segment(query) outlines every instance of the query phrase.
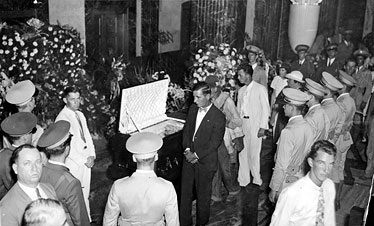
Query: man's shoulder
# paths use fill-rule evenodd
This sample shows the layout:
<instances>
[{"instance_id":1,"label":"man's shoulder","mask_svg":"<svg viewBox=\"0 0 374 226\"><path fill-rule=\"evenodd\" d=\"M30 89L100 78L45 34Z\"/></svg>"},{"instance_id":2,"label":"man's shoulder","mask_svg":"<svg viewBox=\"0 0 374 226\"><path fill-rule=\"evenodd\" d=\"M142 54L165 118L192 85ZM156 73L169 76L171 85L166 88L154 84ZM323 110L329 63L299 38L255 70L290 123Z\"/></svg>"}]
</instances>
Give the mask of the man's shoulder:
<instances>
[{"instance_id":1,"label":"man's shoulder","mask_svg":"<svg viewBox=\"0 0 374 226\"><path fill-rule=\"evenodd\" d=\"M22 191L23 192L17 183L7 192L7 193L2 199L0 202L0 206L7 206L7 209L11 208L12 206L17 205L17 204L20 199Z\"/></svg>"},{"instance_id":2,"label":"man's shoulder","mask_svg":"<svg viewBox=\"0 0 374 226\"><path fill-rule=\"evenodd\" d=\"M4 148L0 150L0 162L10 161L8 160L10 159L13 152L11 149L7 148Z\"/></svg>"},{"instance_id":3,"label":"man's shoulder","mask_svg":"<svg viewBox=\"0 0 374 226\"><path fill-rule=\"evenodd\" d=\"M52 177L54 181L62 180L65 182L61 184L68 184L73 183L78 181L79 183L79 180L74 177L65 166L55 165L56 164L47 163L43 168L41 182L43 182L47 183L49 182L42 178L46 178L43 176Z\"/></svg>"}]
</instances>

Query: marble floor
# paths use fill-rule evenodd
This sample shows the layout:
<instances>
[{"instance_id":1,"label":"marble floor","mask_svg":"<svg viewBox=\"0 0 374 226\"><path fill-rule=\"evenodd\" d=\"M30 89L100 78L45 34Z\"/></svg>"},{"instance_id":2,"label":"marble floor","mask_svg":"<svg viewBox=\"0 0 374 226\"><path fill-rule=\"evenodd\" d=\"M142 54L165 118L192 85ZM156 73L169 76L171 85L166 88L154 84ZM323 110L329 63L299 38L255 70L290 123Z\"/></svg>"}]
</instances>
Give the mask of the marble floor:
<instances>
[{"instance_id":1,"label":"marble floor","mask_svg":"<svg viewBox=\"0 0 374 226\"><path fill-rule=\"evenodd\" d=\"M90 198L91 215L93 221L92 225L97 226L102 225L102 219L107 197L113 181L107 177L107 169L111 162L110 156L106 149L106 142L102 140L97 140L95 144L97 148L97 158L96 163L92 171L92 178ZM352 155L348 154L347 164L351 165L349 173L350 171L355 180L353 184L348 183L344 184L342 193L341 208L336 212L337 226L346 226L347 224L350 211L353 206L358 206L365 209L368 201L371 180L363 180L359 178L363 173L363 165L357 164ZM242 201L243 190L239 194L228 199L224 196L223 202L211 202L211 213L209 226L233 226L246 225L242 223ZM260 196L258 216L257 221L259 226L264 226L269 225L271 218L271 210L267 207L270 205L265 205L267 194L266 192L262 192Z\"/></svg>"}]
</instances>

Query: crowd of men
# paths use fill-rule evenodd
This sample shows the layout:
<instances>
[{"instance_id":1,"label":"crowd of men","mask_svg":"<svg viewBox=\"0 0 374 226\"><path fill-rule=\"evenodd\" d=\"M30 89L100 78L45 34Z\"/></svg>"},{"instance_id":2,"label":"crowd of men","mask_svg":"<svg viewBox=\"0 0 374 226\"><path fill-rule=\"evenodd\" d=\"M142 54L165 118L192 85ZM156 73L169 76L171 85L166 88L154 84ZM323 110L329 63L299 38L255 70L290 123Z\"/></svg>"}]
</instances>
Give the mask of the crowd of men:
<instances>
[{"instance_id":1,"label":"crowd of men","mask_svg":"<svg viewBox=\"0 0 374 226\"><path fill-rule=\"evenodd\" d=\"M373 118L374 100L370 98L372 91L372 76L368 66L370 62L368 50L364 49L354 51L350 39L351 31L346 31L340 44L330 43L325 46L326 58L315 64L308 53L309 45L298 45L295 49L299 59L289 64L280 64L276 77L269 79L269 65L260 58L261 49L252 45L245 48L248 61L237 68L237 80L242 86L237 86L236 95L226 93L217 75L211 75L193 87L194 104L189 109L183 131L183 151L184 157L182 169L180 201L178 206L176 191L171 183L157 176L153 170L158 157L157 151L162 147L163 142L160 136L152 133L142 132L132 136L126 142L126 149L132 153L138 168L133 175L115 181L109 194L103 220L104 226L127 225L174 225L178 226L207 225L209 221L211 201L222 201L222 183L227 190L229 199L235 197L240 193L244 204L242 221L242 225L257 225L259 195L266 189L264 178L260 170L262 145L266 137L272 137L275 152L273 172L269 184L268 199L276 205L270 225L335 225L335 210L339 208L347 153L352 146L358 158L362 157L353 143L363 138L368 138L367 165L363 179L372 177L374 172L373 155ZM43 130L33 112L37 90L31 80L17 82L6 94L6 101L16 106L18 112L11 115L1 122L1 128L4 135L3 148L0 152L0 215L1 225L31 225L36 222L43 222L47 225L90 225L91 219L88 199L90 188L91 170L95 160L95 150L85 117L80 110L80 91L68 86L64 91L62 99L65 104L54 124ZM196 220L192 219L193 200L196 199Z\"/></svg>"}]
</instances>

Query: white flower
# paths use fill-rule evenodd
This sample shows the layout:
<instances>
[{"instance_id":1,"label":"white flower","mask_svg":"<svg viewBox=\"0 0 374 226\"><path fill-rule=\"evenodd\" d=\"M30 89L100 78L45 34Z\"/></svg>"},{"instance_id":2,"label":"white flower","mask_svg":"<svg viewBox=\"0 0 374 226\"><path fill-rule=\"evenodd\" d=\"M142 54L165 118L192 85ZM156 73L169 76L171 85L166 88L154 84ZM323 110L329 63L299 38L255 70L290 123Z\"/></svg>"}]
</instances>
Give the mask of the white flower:
<instances>
[{"instance_id":1,"label":"white flower","mask_svg":"<svg viewBox=\"0 0 374 226\"><path fill-rule=\"evenodd\" d=\"M230 52L229 51L228 49L224 49L223 54L226 55Z\"/></svg>"},{"instance_id":2,"label":"white flower","mask_svg":"<svg viewBox=\"0 0 374 226\"><path fill-rule=\"evenodd\" d=\"M56 81L54 77L51 81L51 82L55 82Z\"/></svg>"},{"instance_id":3,"label":"white flower","mask_svg":"<svg viewBox=\"0 0 374 226\"><path fill-rule=\"evenodd\" d=\"M55 44L54 43L53 48L57 48L58 46L59 45Z\"/></svg>"},{"instance_id":4,"label":"white flower","mask_svg":"<svg viewBox=\"0 0 374 226\"><path fill-rule=\"evenodd\" d=\"M200 73L203 71L201 67L199 68L198 68L197 72Z\"/></svg>"},{"instance_id":5,"label":"white flower","mask_svg":"<svg viewBox=\"0 0 374 226\"><path fill-rule=\"evenodd\" d=\"M200 49L199 48L198 53L202 53L203 51L204 50Z\"/></svg>"},{"instance_id":6,"label":"white flower","mask_svg":"<svg viewBox=\"0 0 374 226\"><path fill-rule=\"evenodd\" d=\"M69 65L70 63L71 62L67 61L66 60L65 65Z\"/></svg>"},{"instance_id":7,"label":"white flower","mask_svg":"<svg viewBox=\"0 0 374 226\"><path fill-rule=\"evenodd\" d=\"M26 58L28 54L26 50L22 50L24 51L21 51L21 55Z\"/></svg>"},{"instance_id":8,"label":"white flower","mask_svg":"<svg viewBox=\"0 0 374 226\"><path fill-rule=\"evenodd\" d=\"M26 71L25 73L26 75L30 74L30 71Z\"/></svg>"},{"instance_id":9,"label":"white flower","mask_svg":"<svg viewBox=\"0 0 374 226\"><path fill-rule=\"evenodd\" d=\"M231 53L231 56L235 56L235 52L233 50Z\"/></svg>"},{"instance_id":10,"label":"white flower","mask_svg":"<svg viewBox=\"0 0 374 226\"><path fill-rule=\"evenodd\" d=\"M15 40L15 41L20 42L21 40L21 39L18 33L16 33Z\"/></svg>"},{"instance_id":11,"label":"white flower","mask_svg":"<svg viewBox=\"0 0 374 226\"><path fill-rule=\"evenodd\" d=\"M25 44L23 40L21 40L20 43L21 46L24 46Z\"/></svg>"},{"instance_id":12,"label":"white flower","mask_svg":"<svg viewBox=\"0 0 374 226\"><path fill-rule=\"evenodd\" d=\"M5 50L5 54L9 54L11 52L9 50Z\"/></svg>"},{"instance_id":13,"label":"white flower","mask_svg":"<svg viewBox=\"0 0 374 226\"><path fill-rule=\"evenodd\" d=\"M54 40L54 42L58 42L59 41L58 38L55 37Z\"/></svg>"},{"instance_id":14,"label":"white flower","mask_svg":"<svg viewBox=\"0 0 374 226\"><path fill-rule=\"evenodd\" d=\"M221 67L222 66L222 62L221 61L217 61L216 65L217 63L217 67Z\"/></svg>"},{"instance_id":15,"label":"white flower","mask_svg":"<svg viewBox=\"0 0 374 226\"><path fill-rule=\"evenodd\" d=\"M48 31L52 31L54 29L50 26L48 26Z\"/></svg>"},{"instance_id":16,"label":"white flower","mask_svg":"<svg viewBox=\"0 0 374 226\"><path fill-rule=\"evenodd\" d=\"M30 57L32 57L36 54L33 52L32 52L30 53Z\"/></svg>"},{"instance_id":17,"label":"white flower","mask_svg":"<svg viewBox=\"0 0 374 226\"><path fill-rule=\"evenodd\" d=\"M0 54L3 54L4 52L4 50L2 49L0 49Z\"/></svg>"},{"instance_id":18,"label":"white flower","mask_svg":"<svg viewBox=\"0 0 374 226\"><path fill-rule=\"evenodd\" d=\"M10 66L8 70L11 71L13 70L13 66L15 66L13 65L11 66Z\"/></svg>"},{"instance_id":19,"label":"white flower","mask_svg":"<svg viewBox=\"0 0 374 226\"><path fill-rule=\"evenodd\" d=\"M33 43L33 47L34 45L35 47L39 45L38 44L35 40Z\"/></svg>"},{"instance_id":20,"label":"white flower","mask_svg":"<svg viewBox=\"0 0 374 226\"><path fill-rule=\"evenodd\" d=\"M211 62L209 62L208 65L209 67L213 67L214 64Z\"/></svg>"},{"instance_id":21,"label":"white flower","mask_svg":"<svg viewBox=\"0 0 374 226\"><path fill-rule=\"evenodd\" d=\"M207 53L206 51L206 55L209 56L210 54L209 50Z\"/></svg>"},{"instance_id":22,"label":"white flower","mask_svg":"<svg viewBox=\"0 0 374 226\"><path fill-rule=\"evenodd\" d=\"M77 55L74 53L73 52L71 56L74 57Z\"/></svg>"},{"instance_id":23,"label":"white flower","mask_svg":"<svg viewBox=\"0 0 374 226\"><path fill-rule=\"evenodd\" d=\"M200 59L200 55L198 54L196 54L195 57L196 60Z\"/></svg>"},{"instance_id":24,"label":"white flower","mask_svg":"<svg viewBox=\"0 0 374 226\"><path fill-rule=\"evenodd\" d=\"M38 53L38 49L34 48L33 51L34 54L37 54Z\"/></svg>"},{"instance_id":25,"label":"white flower","mask_svg":"<svg viewBox=\"0 0 374 226\"><path fill-rule=\"evenodd\" d=\"M24 76L22 72L19 76L19 77L23 77Z\"/></svg>"},{"instance_id":26,"label":"white flower","mask_svg":"<svg viewBox=\"0 0 374 226\"><path fill-rule=\"evenodd\" d=\"M74 66L75 65L73 61L72 63L71 61L70 66Z\"/></svg>"},{"instance_id":27,"label":"white flower","mask_svg":"<svg viewBox=\"0 0 374 226\"><path fill-rule=\"evenodd\" d=\"M58 52L63 53L63 49L59 49L61 50Z\"/></svg>"},{"instance_id":28,"label":"white flower","mask_svg":"<svg viewBox=\"0 0 374 226\"><path fill-rule=\"evenodd\" d=\"M15 52L19 49L17 47L13 47L13 51Z\"/></svg>"},{"instance_id":29,"label":"white flower","mask_svg":"<svg viewBox=\"0 0 374 226\"><path fill-rule=\"evenodd\" d=\"M197 62L202 63L203 61L203 59L201 58L197 60L199 61Z\"/></svg>"},{"instance_id":30,"label":"white flower","mask_svg":"<svg viewBox=\"0 0 374 226\"><path fill-rule=\"evenodd\" d=\"M209 59L209 57L205 55L204 57L203 55L203 60L205 60Z\"/></svg>"},{"instance_id":31,"label":"white flower","mask_svg":"<svg viewBox=\"0 0 374 226\"><path fill-rule=\"evenodd\" d=\"M211 50L214 50L215 48L212 44L210 47Z\"/></svg>"},{"instance_id":32,"label":"white flower","mask_svg":"<svg viewBox=\"0 0 374 226\"><path fill-rule=\"evenodd\" d=\"M32 70L32 74L36 74L38 72L36 70Z\"/></svg>"},{"instance_id":33,"label":"white flower","mask_svg":"<svg viewBox=\"0 0 374 226\"><path fill-rule=\"evenodd\" d=\"M236 65L236 61L234 60L232 60L231 63L232 65Z\"/></svg>"},{"instance_id":34,"label":"white flower","mask_svg":"<svg viewBox=\"0 0 374 226\"><path fill-rule=\"evenodd\" d=\"M193 66L196 67L199 65L196 63L194 63Z\"/></svg>"},{"instance_id":35,"label":"white flower","mask_svg":"<svg viewBox=\"0 0 374 226\"><path fill-rule=\"evenodd\" d=\"M2 40L6 40L7 38L7 36L5 34L3 37L2 35Z\"/></svg>"},{"instance_id":36,"label":"white flower","mask_svg":"<svg viewBox=\"0 0 374 226\"><path fill-rule=\"evenodd\" d=\"M6 43L8 42L4 41L3 40L2 45L6 46L8 44Z\"/></svg>"}]
</instances>

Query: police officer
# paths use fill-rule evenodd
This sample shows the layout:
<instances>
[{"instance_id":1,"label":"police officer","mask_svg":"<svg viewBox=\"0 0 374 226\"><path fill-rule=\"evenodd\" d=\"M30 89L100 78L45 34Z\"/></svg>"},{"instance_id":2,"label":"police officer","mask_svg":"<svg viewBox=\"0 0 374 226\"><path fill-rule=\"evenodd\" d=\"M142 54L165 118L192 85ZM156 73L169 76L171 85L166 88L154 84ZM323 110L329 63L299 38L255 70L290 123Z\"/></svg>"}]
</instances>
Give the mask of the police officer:
<instances>
[{"instance_id":1,"label":"police officer","mask_svg":"<svg viewBox=\"0 0 374 226\"><path fill-rule=\"evenodd\" d=\"M322 107L320 103L325 93L325 89L318 83L310 79L306 79L306 92L310 95L311 99L307 103L309 109L305 116L305 120L311 125L314 131L314 141L327 139L330 126L330 122L328 117Z\"/></svg>"},{"instance_id":2,"label":"police officer","mask_svg":"<svg viewBox=\"0 0 374 226\"><path fill-rule=\"evenodd\" d=\"M0 152L0 199L8 192L15 182L15 181L11 173L10 163L10 159L14 150L18 147L24 144L31 144L32 136L36 129L37 120L36 116L31 113L25 112L19 112L8 117L2 121L1 126L2 131L6 134L7 138L10 142L9 146L4 148Z\"/></svg>"},{"instance_id":3,"label":"police officer","mask_svg":"<svg viewBox=\"0 0 374 226\"><path fill-rule=\"evenodd\" d=\"M67 218L69 225L80 226L89 226L90 223L83 196L82 187L80 181L71 174L65 164L65 162L70 150L71 134L69 133L70 127L70 123L66 121L62 120L53 124L43 133L38 142L38 147L45 150L43 151L51 157L45 165L44 164L40 181L44 183L48 183L53 186L59 199L62 203L67 214Z\"/></svg>"},{"instance_id":4,"label":"police officer","mask_svg":"<svg viewBox=\"0 0 374 226\"><path fill-rule=\"evenodd\" d=\"M325 95L322 100L321 105L328 117L330 121L330 128L328 132L328 140L335 144L338 135L343 125L341 124L342 120L343 114L339 107L334 99L335 94L336 95L338 90L343 88L343 85L333 76L327 72L323 72L322 74L322 78L321 82L324 86L325 90Z\"/></svg>"},{"instance_id":5,"label":"police officer","mask_svg":"<svg viewBox=\"0 0 374 226\"><path fill-rule=\"evenodd\" d=\"M271 191L269 195L270 201L275 202L279 194L283 188L303 176L302 164L305 157L313 143L313 131L311 127L302 116L302 111L310 97L305 93L299 90L291 88L285 88L283 91L285 97L284 99L285 103L284 107L285 113L289 120L286 126L282 131L279 140L276 155L276 160L274 170L270 184Z\"/></svg>"},{"instance_id":6,"label":"police officer","mask_svg":"<svg viewBox=\"0 0 374 226\"><path fill-rule=\"evenodd\" d=\"M168 225L179 226L177 199L176 193L172 184L168 181L158 177L153 170L158 157L157 151L160 149L163 143L162 138L156 134L148 132L141 132L130 137L126 143L126 147L129 152L133 153L133 159L137 164L137 169L135 173L130 176L115 181L109 194L105 210L103 221L103 226L116 226L118 221L120 226L141 225L150 225L161 226ZM121 218L118 217L121 212Z\"/></svg>"}]
</instances>

